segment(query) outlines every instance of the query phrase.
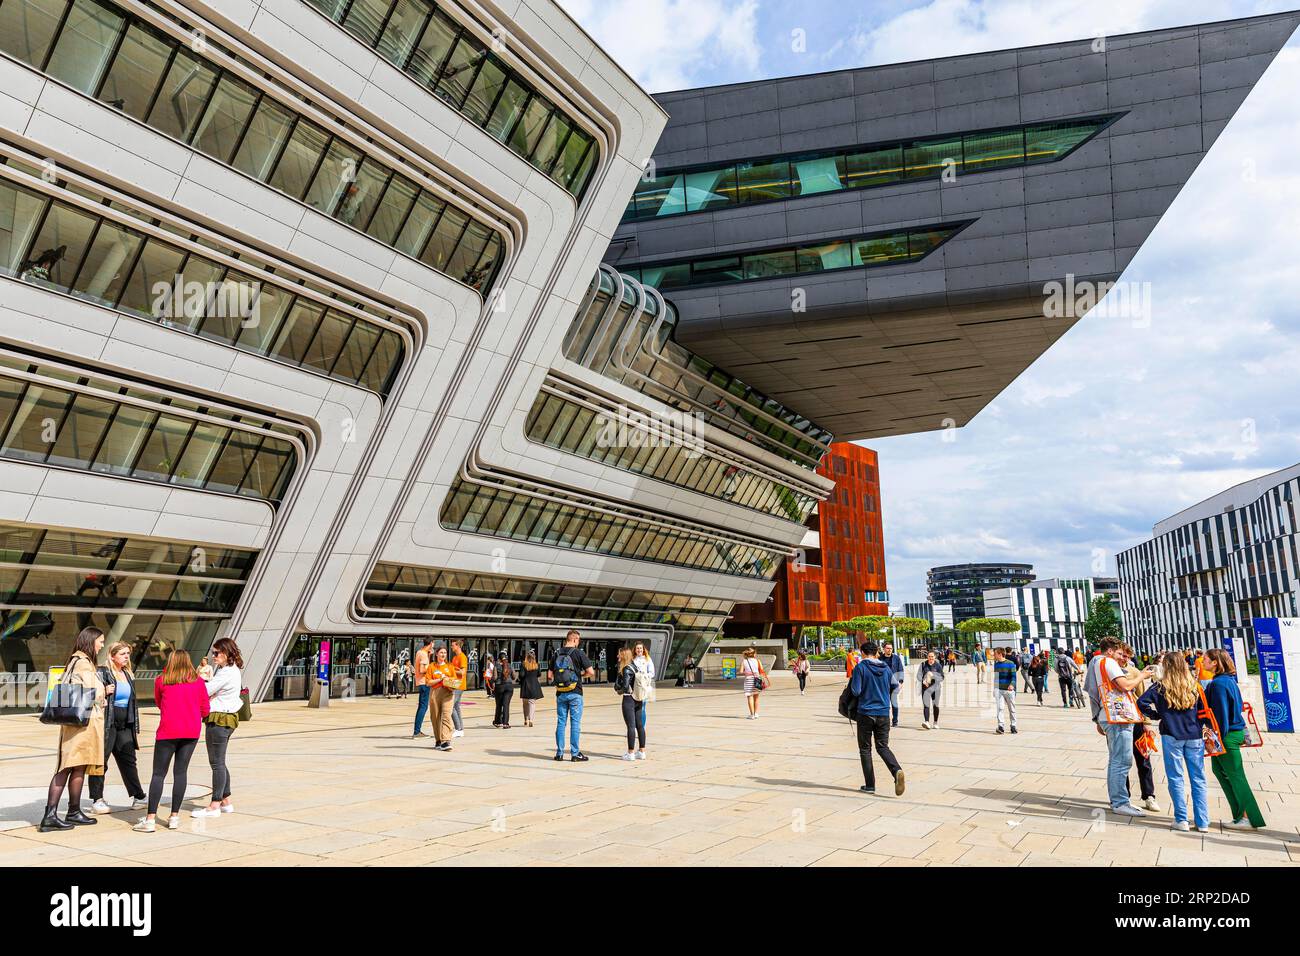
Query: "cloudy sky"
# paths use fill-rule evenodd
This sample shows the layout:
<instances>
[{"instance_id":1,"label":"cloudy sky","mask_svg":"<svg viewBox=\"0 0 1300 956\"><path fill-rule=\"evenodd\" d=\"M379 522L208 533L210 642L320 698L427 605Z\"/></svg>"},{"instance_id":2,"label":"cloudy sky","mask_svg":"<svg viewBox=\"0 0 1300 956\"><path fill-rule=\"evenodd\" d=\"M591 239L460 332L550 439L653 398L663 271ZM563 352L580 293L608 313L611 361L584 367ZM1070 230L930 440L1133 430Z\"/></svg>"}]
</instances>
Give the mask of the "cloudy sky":
<instances>
[{"instance_id":1,"label":"cloudy sky","mask_svg":"<svg viewBox=\"0 0 1300 956\"><path fill-rule=\"evenodd\" d=\"M934 564L996 560L1031 561L1040 577L1114 573L1114 553L1150 535L1152 523L1239 481L1300 462L1300 98L1300 36L1281 53L1124 274L1127 281L1150 283L1151 323L1087 316L966 427L947 443L934 433L872 441L880 457L889 584L893 601L925 600L925 570ZM1293 9L1296 2L1230 2L1226 0L882 0L870 3L835 0L559 0L584 27L650 92L966 53L1225 19Z\"/></svg>"}]
</instances>

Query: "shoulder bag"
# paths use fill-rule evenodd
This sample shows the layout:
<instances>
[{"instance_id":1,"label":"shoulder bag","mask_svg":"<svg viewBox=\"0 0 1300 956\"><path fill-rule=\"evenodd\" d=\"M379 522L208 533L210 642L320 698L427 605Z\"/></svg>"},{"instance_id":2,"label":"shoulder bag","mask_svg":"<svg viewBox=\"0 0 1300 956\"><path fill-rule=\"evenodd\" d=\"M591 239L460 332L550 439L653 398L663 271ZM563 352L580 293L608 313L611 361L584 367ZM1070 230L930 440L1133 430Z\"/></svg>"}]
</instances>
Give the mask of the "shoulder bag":
<instances>
[{"instance_id":1,"label":"shoulder bag","mask_svg":"<svg viewBox=\"0 0 1300 956\"><path fill-rule=\"evenodd\" d=\"M70 682L72 658L70 658L59 683L52 688L48 694L39 721L44 724L80 727L88 726L94 707L96 696L96 688Z\"/></svg>"}]
</instances>

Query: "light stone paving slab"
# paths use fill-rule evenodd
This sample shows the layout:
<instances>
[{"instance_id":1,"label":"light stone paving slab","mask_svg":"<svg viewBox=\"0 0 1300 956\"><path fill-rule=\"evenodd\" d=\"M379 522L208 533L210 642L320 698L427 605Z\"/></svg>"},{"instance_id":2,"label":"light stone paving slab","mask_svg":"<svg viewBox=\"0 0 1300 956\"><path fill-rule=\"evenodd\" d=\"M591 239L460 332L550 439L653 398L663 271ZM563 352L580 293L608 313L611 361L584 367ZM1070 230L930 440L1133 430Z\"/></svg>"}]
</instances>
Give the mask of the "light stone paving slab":
<instances>
[{"instance_id":1,"label":"light stone paving slab","mask_svg":"<svg viewBox=\"0 0 1300 956\"><path fill-rule=\"evenodd\" d=\"M989 691L961 670L945 682L944 729L923 731L915 703L905 698L902 725L891 733L891 745L908 772L907 793L894 798L882 765L875 763L880 794L865 797L852 727L833 714L843 678L816 672L803 698L785 673L776 673L758 722L743 721L743 697L734 687L662 688L649 713L649 760L621 761L623 730L617 699L606 686L588 687L583 739L590 763L553 762L553 697L542 702L536 728L491 729L488 708L469 708L466 733L446 755L409 736L415 701L364 699L316 712L295 701L258 705L255 721L240 727L230 748L237 813L193 822L187 809L207 803L208 768L201 747L191 765L183 829L146 835L129 831L138 813L117 812L69 833L37 833L56 735L29 717L0 716L0 866L271 865L541 866L577 864L631 866L1071 866L1300 865L1300 743L1288 735L1268 735L1264 749L1245 754L1247 772L1270 825L1256 834L1221 830L1227 808L1216 780L1209 780L1213 832L1173 833L1162 767L1156 760L1157 798L1167 811L1134 821L1105 812L1105 750L1084 713L1055 706L1022 708L1021 734L996 736L988 710ZM126 795L111 767L107 794L120 803ZM151 742L157 713L145 710L143 740ZM151 746L140 754L147 768Z\"/></svg>"}]
</instances>

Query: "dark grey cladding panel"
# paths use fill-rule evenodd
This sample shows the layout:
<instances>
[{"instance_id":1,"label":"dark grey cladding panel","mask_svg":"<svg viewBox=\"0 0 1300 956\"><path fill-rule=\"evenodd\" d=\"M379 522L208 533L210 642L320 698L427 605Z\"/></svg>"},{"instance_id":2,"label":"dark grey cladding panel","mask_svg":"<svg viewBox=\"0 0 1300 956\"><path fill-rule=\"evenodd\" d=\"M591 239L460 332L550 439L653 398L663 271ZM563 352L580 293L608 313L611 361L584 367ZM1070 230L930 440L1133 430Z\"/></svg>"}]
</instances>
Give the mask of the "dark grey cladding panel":
<instances>
[{"instance_id":1,"label":"dark grey cladding panel","mask_svg":"<svg viewBox=\"0 0 1300 956\"><path fill-rule=\"evenodd\" d=\"M1074 323L1042 316L1044 285L1072 273L1080 281L1115 281L1278 51L1300 24L1300 12L1106 38L1104 51L1087 39L1036 47L668 94L660 99L672 118L656 154L662 167L741 159L1120 111L1128 112L1102 134L1060 162L957 178L956 183L916 182L621 226L615 238L640 237L629 259L670 258L855 234L900 225L970 218L976 222L920 263L670 292L681 316L677 335L684 345L724 366L736 362L741 379L850 439L940 428L944 417L967 422ZM807 311L791 311L793 289L803 290Z\"/></svg>"}]
</instances>

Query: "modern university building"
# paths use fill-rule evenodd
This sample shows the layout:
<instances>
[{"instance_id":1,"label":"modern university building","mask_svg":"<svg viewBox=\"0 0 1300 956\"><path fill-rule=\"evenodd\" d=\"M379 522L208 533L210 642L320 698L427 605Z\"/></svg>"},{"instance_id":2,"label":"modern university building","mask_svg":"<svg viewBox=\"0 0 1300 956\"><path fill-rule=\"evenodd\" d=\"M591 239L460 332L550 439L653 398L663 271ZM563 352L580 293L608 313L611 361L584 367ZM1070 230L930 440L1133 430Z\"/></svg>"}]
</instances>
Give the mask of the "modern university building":
<instances>
[{"instance_id":1,"label":"modern university building","mask_svg":"<svg viewBox=\"0 0 1300 956\"><path fill-rule=\"evenodd\" d=\"M1300 499L1300 463L1234 486L1155 524L1152 538L1117 554L1120 598L1126 635L1137 649L1152 653L1165 649L1231 647L1232 638L1242 638L1253 655L1255 643L1253 617L1300 617L1300 554L1297 550L1298 519L1295 502Z\"/></svg>"},{"instance_id":2,"label":"modern university building","mask_svg":"<svg viewBox=\"0 0 1300 956\"><path fill-rule=\"evenodd\" d=\"M328 646L335 680L365 694L386 662L426 637L465 637L473 654L548 650L575 623L595 650L641 636L669 675L716 634L734 604L762 602L833 482L815 471L832 441L956 426L966 422L1078 318L1044 312L1045 283L1117 278L1300 19L1287 14L1093 40L649 97L550 0L506 4L421 0L0 0L0 531L3 535L0 658L10 705L64 659L76 630L92 622L132 646L141 692L172 647L203 655L217 635L237 636L255 698L305 695L307 666Z\"/></svg>"}]
</instances>

